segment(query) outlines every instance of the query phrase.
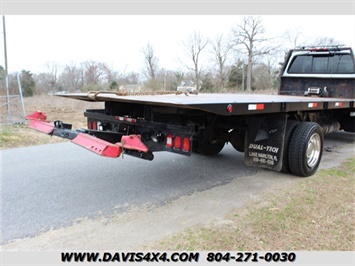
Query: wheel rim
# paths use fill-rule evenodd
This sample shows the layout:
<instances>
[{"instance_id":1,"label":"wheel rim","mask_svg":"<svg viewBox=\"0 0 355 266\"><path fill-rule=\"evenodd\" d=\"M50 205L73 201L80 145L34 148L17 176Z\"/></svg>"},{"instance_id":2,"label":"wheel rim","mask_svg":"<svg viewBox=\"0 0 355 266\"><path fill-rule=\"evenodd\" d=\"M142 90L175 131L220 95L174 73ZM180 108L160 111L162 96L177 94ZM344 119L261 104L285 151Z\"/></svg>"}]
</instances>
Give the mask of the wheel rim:
<instances>
[{"instance_id":1,"label":"wheel rim","mask_svg":"<svg viewBox=\"0 0 355 266\"><path fill-rule=\"evenodd\" d=\"M319 134L315 133L316 134L313 134L309 140L307 150L307 163L308 167L312 168L313 167L316 165L320 157L321 149L321 138Z\"/></svg>"}]
</instances>

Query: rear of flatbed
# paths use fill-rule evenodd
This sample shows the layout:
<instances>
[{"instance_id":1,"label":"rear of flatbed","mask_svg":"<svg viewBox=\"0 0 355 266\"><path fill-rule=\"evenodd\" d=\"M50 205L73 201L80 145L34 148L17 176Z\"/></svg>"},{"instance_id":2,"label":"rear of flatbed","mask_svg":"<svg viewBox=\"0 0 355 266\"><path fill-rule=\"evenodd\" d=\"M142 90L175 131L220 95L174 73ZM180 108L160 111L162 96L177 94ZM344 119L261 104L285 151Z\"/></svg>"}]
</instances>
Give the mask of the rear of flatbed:
<instances>
[{"instance_id":1,"label":"rear of flatbed","mask_svg":"<svg viewBox=\"0 0 355 266\"><path fill-rule=\"evenodd\" d=\"M52 127L42 121L32 120L30 126L46 133L70 139L75 143L103 156L117 157L122 153L153 161L153 152L167 151L189 156L194 152L209 155L217 155L223 148L226 142L230 142L236 150L245 154L245 164L290 172L303 176L312 175L316 168L309 170L290 170L288 143L291 138L291 134L300 122L316 122L320 126L310 127L321 135L316 143L318 151L316 156L320 162L322 143L324 133L341 129L340 118L355 116L354 99L309 97L274 95L218 94L180 95L170 94L158 95L124 96L118 95L111 92L91 92L65 95L59 96L74 99L88 101L105 101L105 109L86 110L84 114L88 121L88 129L71 130L71 125L56 121ZM286 125L292 125L290 129Z\"/></svg>"},{"instance_id":2,"label":"rear of flatbed","mask_svg":"<svg viewBox=\"0 0 355 266\"><path fill-rule=\"evenodd\" d=\"M189 156L194 152L206 155L216 155L221 151L226 143L230 143L238 152L244 152L244 160L247 165L287 172L300 176L309 176L315 173L320 163L323 150L323 136L330 132L340 130L355 132L355 64L351 49L332 48L328 50L315 51L308 49L291 51L284 65L279 95L243 94L189 94L121 95L117 92L95 92L58 95L67 98L86 101L100 101L105 103L104 109L94 109L83 112L89 125L87 129L72 130L71 125L57 120L51 125L40 112L29 116L30 126L47 134L69 139L76 144L100 155L110 157L118 157L122 153L153 161L154 152L165 151ZM316 73L292 73L292 67L297 71L303 69L301 63L313 63L312 69L317 69L319 61L322 67L327 66L332 72ZM297 61L298 56L303 59ZM344 62L347 68L342 67Z\"/></svg>"}]
</instances>

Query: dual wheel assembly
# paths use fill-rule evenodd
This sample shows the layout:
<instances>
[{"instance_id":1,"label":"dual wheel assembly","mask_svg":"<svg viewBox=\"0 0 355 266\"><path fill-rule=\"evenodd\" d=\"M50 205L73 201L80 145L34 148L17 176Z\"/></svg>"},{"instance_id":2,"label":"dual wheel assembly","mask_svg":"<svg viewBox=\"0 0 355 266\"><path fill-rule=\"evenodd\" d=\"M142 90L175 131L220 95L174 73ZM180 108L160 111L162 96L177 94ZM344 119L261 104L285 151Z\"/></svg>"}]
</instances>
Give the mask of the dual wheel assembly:
<instances>
[{"instance_id":1,"label":"dual wheel assembly","mask_svg":"<svg viewBox=\"0 0 355 266\"><path fill-rule=\"evenodd\" d=\"M322 157L323 145L324 138L323 137L323 129L319 124L312 122L301 122L294 120L289 120L287 123L284 144L282 171L303 177L307 177L313 175L317 170ZM221 141L216 138L209 140L205 138L202 138L196 143L195 152L206 155L216 155L222 150L225 144L225 141ZM244 135L233 134L231 142L234 148L240 152L244 152Z\"/></svg>"},{"instance_id":2,"label":"dual wheel assembly","mask_svg":"<svg viewBox=\"0 0 355 266\"><path fill-rule=\"evenodd\" d=\"M323 149L323 141L324 141L322 128L319 124L312 122L301 122L289 120L286 129L283 162L283 166L282 171L291 173L298 176L307 177L313 175L317 170L321 160Z\"/></svg>"}]
</instances>

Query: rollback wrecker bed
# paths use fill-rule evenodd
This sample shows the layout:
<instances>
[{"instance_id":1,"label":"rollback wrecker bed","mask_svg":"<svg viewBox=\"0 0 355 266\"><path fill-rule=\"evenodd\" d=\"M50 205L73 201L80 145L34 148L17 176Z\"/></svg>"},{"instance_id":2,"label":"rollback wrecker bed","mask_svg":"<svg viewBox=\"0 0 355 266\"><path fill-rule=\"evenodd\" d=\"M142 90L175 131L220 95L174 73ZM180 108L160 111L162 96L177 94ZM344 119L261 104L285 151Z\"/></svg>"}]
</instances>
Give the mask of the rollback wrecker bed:
<instances>
[{"instance_id":1,"label":"rollback wrecker bed","mask_svg":"<svg viewBox=\"0 0 355 266\"><path fill-rule=\"evenodd\" d=\"M309 121L307 129L318 133L314 140L307 140L306 144L312 146L313 151L316 163L320 160L323 139L323 134L329 132L340 129L342 125L338 122L326 121L320 125L310 122L312 118L319 117L319 113L332 113L331 117L342 117L354 111L354 100L339 98L319 98L295 96L247 94L202 94L185 96L173 94L137 96L122 96L109 92L91 92L59 96L74 99L88 101L105 101L105 109L86 110L84 114L88 121L88 129L71 130L71 125L56 120L53 125L38 118L38 113L28 117L31 127L48 134L70 139L73 142L101 155L111 157L118 157L122 151L126 154L149 160L153 160L153 152L162 151L168 151L185 155L191 155L192 151L208 155L215 155L220 152L226 143L230 142L236 150L245 153L245 164L259 166L279 170L291 171L287 152L289 147L285 147L285 141L290 142L291 138L290 134L301 121ZM309 174L293 170L295 174L302 175ZM296 150L300 143L292 144ZM292 141L302 137L294 136ZM296 135L305 134L303 130Z\"/></svg>"},{"instance_id":2,"label":"rollback wrecker bed","mask_svg":"<svg viewBox=\"0 0 355 266\"><path fill-rule=\"evenodd\" d=\"M134 156L142 159L153 160L153 152L165 151L189 156L194 152L206 155L216 155L222 150L226 143L230 143L238 151L244 153L244 162L249 165L287 172L300 176L309 176L315 173L320 163L322 155L324 134L338 130L355 132L355 67L352 49L331 48L316 53L308 48L291 50L284 66L278 95L243 94L210 94L200 93L196 95L167 93L152 95L121 95L117 92L107 92L103 91L57 95L65 98L87 101L98 101L106 103L103 109L89 109L84 112L89 128L73 130L71 125L60 121L49 122L43 113L37 112L27 116L31 127L47 134L69 139L76 144L100 155L110 157L119 157L121 153ZM328 73L297 73L301 67L298 56L306 63L310 57L314 63L327 59L327 65L333 68L330 79ZM337 66L341 65L340 60L349 59L351 69L336 74L334 64L335 56L338 56ZM294 68L293 63L298 64Z\"/></svg>"}]
</instances>

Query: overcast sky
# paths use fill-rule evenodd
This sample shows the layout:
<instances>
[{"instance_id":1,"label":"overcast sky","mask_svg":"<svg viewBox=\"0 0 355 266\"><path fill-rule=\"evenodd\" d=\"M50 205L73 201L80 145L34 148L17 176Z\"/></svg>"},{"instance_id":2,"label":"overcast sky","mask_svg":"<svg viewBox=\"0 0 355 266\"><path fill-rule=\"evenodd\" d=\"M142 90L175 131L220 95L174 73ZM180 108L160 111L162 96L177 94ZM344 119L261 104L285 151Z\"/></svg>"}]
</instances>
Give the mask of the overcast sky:
<instances>
[{"instance_id":1,"label":"overcast sky","mask_svg":"<svg viewBox=\"0 0 355 266\"><path fill-rule=\"evenodd\" d=\"M57 62L62 65L74 63L80 63L87 60L93 60L106 63L118 71L132 71L141 72L143 64L143 57L142 48L150 41L159 60L159 66L168 69L177 69L182 67L180 60L184 58L181 42L185 40L193 31L198 30L206 37L214 38L218 34L222 33L227 36L231 32L231 28L239 24L243 16L234 15L133 15L69 16L59 15L55 16L37 15L5 15L6 24L8 67L10 73L25 69L33 73L46 72L46 62ZM260 17L267 37L280 36L287 31L301 31L305 38L328 37L333 38L355 49L355 16L337 15L306 15L268 15ZM3 41L1 41L0 65L4 65Z\"/></svg>"}]
</instances>

